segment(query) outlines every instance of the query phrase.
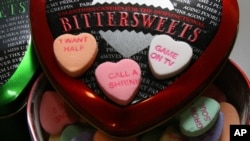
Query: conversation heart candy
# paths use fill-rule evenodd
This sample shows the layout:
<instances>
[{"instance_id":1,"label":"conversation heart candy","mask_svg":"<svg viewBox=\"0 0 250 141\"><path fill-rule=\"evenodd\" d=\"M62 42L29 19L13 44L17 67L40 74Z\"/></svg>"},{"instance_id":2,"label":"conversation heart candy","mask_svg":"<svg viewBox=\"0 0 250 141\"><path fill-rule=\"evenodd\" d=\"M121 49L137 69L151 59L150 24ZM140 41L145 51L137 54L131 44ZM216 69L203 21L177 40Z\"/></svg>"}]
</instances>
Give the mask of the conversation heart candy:
<instances>
[{"instance_id":1,"label":"conversation heart candy","mask_svg":"<svg viewBox=\"0 0 250 141\"><path fill-rule=\"evenodd\" d=\"M190 45L184 42L180 41L176 41L168 35L161 35L157 36L152 40L150 45L148 57L150 69L154 76L158 79L165 79L173 76L179 73L185 69L188 65L190 61L193 54L192 47L191 49Z\"/></svg>"},{"instance_id":2,"label":"conversation heart candy","mask_svg":"<svg viewBox=\"0 0 250 141\"><path fill-rule=\"evenodd\" d=\"M106 96L112 100L116 103L122 105L127 105L132 100L139 88L141 80L141 71L140 67L137 62L131 59L124 59L116 63L108 62L106 62L101 64L96 68L95 73L96 79L102 90L106 95Z\"/></svg>"},{"instance_id":3,"label":"conversation heart candy","mask_svg":"<svg viewBox=\"0 0 250 141\"><path fill-rule=\"evenodd\" d=\"M81 133L73 138L72 139L71 141L93 141L93 138L94 132L85 131Z\"/></svg>"},{"instance_id":4,"label":"conversation heart candy","mask_svg":"<svg viewBox=\"0 0 250 141\"><path fill-rule=\"evenodd\" d=\"M95 134L93 138L93 141L137 141L136 137L127 138L125 139L119 138L115 138L107 135L98 130Z\"/></svg>"},{"instance_id":5,"label":"conversation heart candy","mask_svg":"<svg viewBox=\"0 0 250 141\"><path fill-rule=\"evenodd\" d=\"M217 120L215 124L211 129L200 136L196 137L193 137L189 138L189 141L218 141L221 135L223 128L224 118L224 114L221 112L220 112Z\"/></svg>"},{"instance_id":6,"label":"conversation heart candy","mask_svg":"<svg viewBox=\"0 0 250 141\"><path fill-rule=\"evenodd\" d=\"M224 120L222 133L219 140L217 141L229 141L230 139L230 125L240 125L240 118L236 108L231 104L227 102L222 102L220 103L221 111L224 115Z\"/></svg>"},{"instance_id":7,"label":"conversation heart candy","mask_svg":"<svg viewBox=\"0 0 250 141\"><path fill-rule=\"evenodd\" d=\"M81 133L76 135L76 136L71 139L71 141L93 141L93 137L95 132L96 132L96 129L92 127L88 126L89 127L84 127L84 129Z\"/></svg>"},{"instance_id":8,"label":"conversation heart candy","mask_svg":"<svg viewBox=\"0 0 250 141\"><path fill-rule=\"evenodd\" d=\"M64 72L70 76L75 77L77 77L81 75L91 66L95 59L98 51L97 44L95 37L88 33L82 33L78 35L67 34L63 34L56 38L53 44L54 53L57 61L60 67Z\"/></svg>"},{"instance_id":9,"label":"conversation heart candy","mask_svg":"<svg viewBox=\"0 0 250 141\"><path fill-rule=\"evenodd\" d=\"M56 135L60 133L63 129L64 127L77 121L77 116L71 112L70 113L66 105L63 100L56 92L52 91L46 91L43 95L41 100L39 112L40 119L41 125L46 132L52 135Z\"/></svg>"},{"instance_id":10,"label":"conversation heart candy","mask_svg":"<svg viewBox=\"0 0 250 141\"><path fill-rule=\"evenodd\" d=\"M58 135L50 135L48 141L60 141L60 137L62 136Z\"/></svg>"},{"instance_id":11,"label":"conversation heart candy","mask_svg":"<svg viewBox=\"0 0 250 141\"><path fill-rule=\"evenodd\" d=\"M65 128L62 132L61 136L61 140L59 141L72 141L70 140L74 139L74 137L78 136L83 132L85 131L85 128L79 125L76 124L72 124L66 127Z\"/></svg>"},{"instance_id":12,"label":"conversation heart candy","mask_svg":"<svg viewBox=\"0 0 250 141\"><path fill-rule=\"evenodd\" d=\"M187 136L193 137L198 136L203 134L207 131L213 127L214 123L217 121L220 109L220 106L218 102L217 102L213 99L205 97L199 97L193 104L181 113L179 118L180 124L180 129L183 134Z\"/></svg>"}]
</instances>

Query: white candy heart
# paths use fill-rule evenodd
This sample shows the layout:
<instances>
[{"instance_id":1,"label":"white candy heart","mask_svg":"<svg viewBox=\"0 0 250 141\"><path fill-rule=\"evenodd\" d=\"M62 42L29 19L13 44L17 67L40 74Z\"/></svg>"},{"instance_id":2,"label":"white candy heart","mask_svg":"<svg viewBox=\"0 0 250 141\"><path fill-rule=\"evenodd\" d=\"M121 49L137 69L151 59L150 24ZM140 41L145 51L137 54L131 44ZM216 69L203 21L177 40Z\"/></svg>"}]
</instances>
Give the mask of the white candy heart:
<instances>
[{"instance_id":1,"label":"white candy heart","mask_svg":"<svg viewBox=\"0 0 250 141\"><path fill-rule=\"evenodd\" d=\"M177 41L173 40L170 36L166 35L160 35L155 37L152 41L150 45L148 57L149 63L150 68L154 76L158 79L165 79L173 76L179 73L185 69L188 65L190 61L193 54L192 48L191 48L189 44L186 43L181 41Z\"/></svg>"},{"instance_id":2,"label":"white candy heart","mask_svg":"<svg viewBox=\"0 0 250 141\"><path fill-rule=\"evenodd\" d=\"M92 64L94 61L98 52L97 43L94 36L88 33L82 33L78 35L66 34L64 34L56 38L54 42L54 53L57 61L59 65L64 72L70 76L75 77L82 75Z\"/></svg>"},{"instance_id":3,"label":"white candy heart","mask_svg":"<svg viewBox=\"0 0 250 141\"><path fill-rule=\"evenodd\" d=\"M116 63L108 62L106 62L101 64L96 68L95 75L98 83L104 93L109 98L118 104L122 105L126 105L129 104L137 92L141 82L141 70L138 64L138 63L131 59L124 59Z\"/></svg>"}]
</instances>

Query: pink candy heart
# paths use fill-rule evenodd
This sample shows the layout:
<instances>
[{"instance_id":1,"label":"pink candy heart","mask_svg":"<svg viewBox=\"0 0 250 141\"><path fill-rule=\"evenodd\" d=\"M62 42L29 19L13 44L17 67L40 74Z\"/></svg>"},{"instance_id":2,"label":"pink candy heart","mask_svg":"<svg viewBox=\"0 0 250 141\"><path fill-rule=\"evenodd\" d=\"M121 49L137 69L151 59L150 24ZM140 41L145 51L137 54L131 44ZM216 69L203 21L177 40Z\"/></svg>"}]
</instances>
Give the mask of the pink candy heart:
<instances>
[{"instance_id":1,"label":"pink candy heart","mask_svg":"<svg viewBox=\"0 0 250 141\"><path fill-rule=\"evenodd\" d=\"M39 113L40 119L41 124L44 130L48 133L52 135L56 135L60 133L66 125L72 124L73 123L77 121L77 116L68 110L67 111L67 107L63 100L56 92L52 91L48 91L44 93L42 98L41 100Z\"/></svg>"},{"instance_id":2,"label":"pink candy heart","mask_svg":"<svg viewBox=\"0 0 250 141\"><path fill-rule=\"evenodd\" d=\"M108 62L106 62L98 66L95 72L95 75L98 82L102 90L106 95L109 98L118 104L123 105L127 105L132 100L139 88L141 80L141 70L138 64L138 63L133 60L129 59L124 59L116 63Z\"/></svg>"}]
</instances>

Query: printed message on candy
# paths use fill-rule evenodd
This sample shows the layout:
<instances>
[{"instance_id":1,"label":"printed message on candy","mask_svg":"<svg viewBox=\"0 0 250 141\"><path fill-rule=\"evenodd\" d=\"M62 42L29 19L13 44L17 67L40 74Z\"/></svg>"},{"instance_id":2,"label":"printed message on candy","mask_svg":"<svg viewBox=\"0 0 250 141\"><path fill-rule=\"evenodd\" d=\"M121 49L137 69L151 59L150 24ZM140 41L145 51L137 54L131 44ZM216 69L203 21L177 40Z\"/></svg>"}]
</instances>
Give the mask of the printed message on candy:
<instances>
[{"instance_id":1,"label":"printed message on candy","mask_svg":"<svg viewBox=\"0 0 250 141\"><path fill-rule=\"evenodd\" d=\"M151 42L148 56L149 64L152 74L158 79L163 79L171 77L179 73L187 67L190 61L193 54L192 48L186 43L181 41L177 41L171 38L170 36L166 35L157 35L159 36L155 36Z\"/></svg>"},{"instance_id":2,"label":"printed message on candy","mask_svg":"<svg viewBox=\"0 0 250 141\"><path fill-rule=\"evenodd\" d=\"M96 57L98 51L97 44L96 40L95 40L94 36L88 33L82 33L78 35L64 34L56 38L54 42L54 53L58 63L62 70L69 75L73 77L76 77L82 75L91 65Z\"/></svg>"},{"instance_id":3,"label":"printed message on candy","mask_svg":"<svg viewBox=\"0 0 250 141\"><path fill-rule=\"evenodd\" d=\"M211 98L205 97L199 97L199 99L195 101L192 105L183 112L181 113L179 118L180 124L179 123L180 128L180 131L185 135L191 137L196 137L201 135L208 131L214 126L216 121L217 121L220 111L220 106L218 102Z\"/></svg>"},{"instance_id":4,"label":"printed message on candy","mask_svg":"<svg viewBox=\"0 0 250 141\"><path fill-rule=\"evenodd\" d=\"M156 45L155 48L155 52L152 52L150 55L151 60L152 60L163 63L164 64L167 66L171 67L175 62L175 61L177 58L179 54L176 52L166 48L160 45Z\"/></svg>"},{"instance_id":5,"label":"printed message on candy","mask_svg":"<svg viewBox=\"0 0 250 141\"><path fill-rule=\"evenodd\" d=\"M66 52L72 52L83 51L84 47L84 43L86 43L88 39L88 37L87 36L81 37L74 37L70 36L72 37L64 38L58 40L59 42L63 47L63 51Z\"/></svg>"},{"instance_id":6,"label":"printed message on candy","mask_svg":"<svg viewBox=\"0 0 250 141\"><path fill-rule=\"evenodd\" d=\"M193 107L192 106L191 111L193 118L193 120L197 128L198 128L202 129L204 126L202 121L206 121L207 122L211 120L211 116L210 118L209 113L207 110L207 108L204 102L202 102L200 106L201 107Z\"/></svg>"},{"instance_id":7,"label":"printed message on candy","mask_svg":"<svg viewBox=\"0 0 250 141\"><path fill-rule=\"evenodd\" d=\"M99 65L96 70L95 73L96 78L98 83L105 95L118 104L123 105L125 105L129 103L133 98L136 94L140 85L141 81L141 71L140 67L137 62L131 59L124 59L116 63L110 62L106 62Z\"/></svg>"},{"instance_id":8,"label":"printed message on candy","mask_svg":"<svg viewBox=\"0 0 250 141\"><path fill-rule=\"evenodd\" d=\"M116 88L129 86L131 85L138 86L140 82L140 76L138 71L134 69L130 71L124 71L112 72L108 74L109 81L108 86L109 84L109 88L114 89Z\"/></svg>"}]
</instances>

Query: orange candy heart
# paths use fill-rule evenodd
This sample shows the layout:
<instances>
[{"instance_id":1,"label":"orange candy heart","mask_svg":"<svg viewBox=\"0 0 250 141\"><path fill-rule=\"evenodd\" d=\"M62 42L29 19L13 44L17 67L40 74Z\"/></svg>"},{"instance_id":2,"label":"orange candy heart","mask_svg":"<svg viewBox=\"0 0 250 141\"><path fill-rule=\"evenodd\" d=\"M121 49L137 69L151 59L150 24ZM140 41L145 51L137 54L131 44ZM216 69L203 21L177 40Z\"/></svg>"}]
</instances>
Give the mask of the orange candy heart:
<instances>
[{"instance_id":1,"label":"orange candy heart","mask_svg":"<svg viewBox=\"0 0 250 141\"><path fill-rule=\"evenodd\" d=\"M53 46L55 56L58 63L60 67L64 72L70 76L75 77L77 77L81 75L91 66L95 59L98 51L97 44L96 40L94 36L88 33L82 33L78 35L66 34L61 35L55 39Z\"/></svg>"}]
</instances>

